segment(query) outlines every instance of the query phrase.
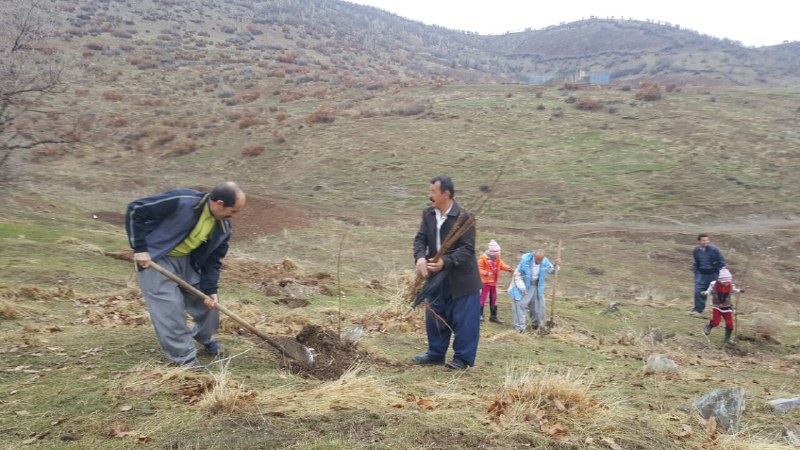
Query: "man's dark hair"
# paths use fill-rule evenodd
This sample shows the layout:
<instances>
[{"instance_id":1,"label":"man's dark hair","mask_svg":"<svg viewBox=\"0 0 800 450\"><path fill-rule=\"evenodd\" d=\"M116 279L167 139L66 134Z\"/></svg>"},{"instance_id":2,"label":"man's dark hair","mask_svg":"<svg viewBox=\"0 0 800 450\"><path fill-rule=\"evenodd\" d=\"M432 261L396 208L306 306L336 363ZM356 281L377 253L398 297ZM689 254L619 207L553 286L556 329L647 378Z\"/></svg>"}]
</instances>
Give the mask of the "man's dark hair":
<instances>
[{"instance_id":1,"label":"man's dark hair","mask_svg":"<svg viewBox=\"0 0 800 450\"><path fill-rule=\"evenodd\" d=\"M698 241L702 239L703 238L708 238L709 236L709 235L705 233L702 233L698 235L697 238Z\"/></svg>"},{"instance_id":2,"label":"man's dark hair","mask_svg":"<svg viewBox=\"0 0 800 450\"><path fill-rule=\"evenodd\" d=\"M450 198L453 199L455 195L455 191L454 186L452 179L448 176L441 175L433 178L430 183L434 184L439 181L440 185L440 192L449 191L450 193Z\"/></svg>"},{"instance_id":3,"label":"man's dark hair","mask_svg":"<svg viewBox=\"0 0 800 450\"><path fill-rule=\"evenodd\" d=\"M237 193L241 190L235 183L227 182L215 186L211 192L210 199L212 201L222 200L225 207L232 207L236 203Z\"/></svg>"}]
</instances>

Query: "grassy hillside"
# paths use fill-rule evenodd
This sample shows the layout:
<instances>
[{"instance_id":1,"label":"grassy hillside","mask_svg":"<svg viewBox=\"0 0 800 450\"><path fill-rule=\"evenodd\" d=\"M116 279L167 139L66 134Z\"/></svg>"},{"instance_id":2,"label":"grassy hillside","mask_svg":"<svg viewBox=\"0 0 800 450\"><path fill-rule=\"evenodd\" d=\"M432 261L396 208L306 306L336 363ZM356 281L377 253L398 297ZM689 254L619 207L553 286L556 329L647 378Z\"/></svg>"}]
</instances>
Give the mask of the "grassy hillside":
<instances>
[{"instance_id":1,"label":"grassy hillside","mask_svg":"<svg viewBox=\"0 0 800 450\"><path fill-rule=\"evenodd\" d=\"M620 83L604 88L567 84L545 87L494 83L519 56L488 55L475 36L428 27L354 5L332 2L162 2L78 2L66 9L68 37L49 44L75 59L78 74L46 106L59 112L21 123L26 133L64 128L80 138L77 145L47 145L14 153L4 166L0 222L0 442L4 448L166 448L372 448L759 449L786 448L800 424L798 409L776 416L766 401L797 396L800 331L800 267L799 91L793 87L737 87L683 83ZM294 365L226 318L219 336L231 357L194 373L170 367L160 352L129 262L121 215L130 200L174 187L206 188L227 179L239 181L249 196L247 208L234 219L234 237L221 280L222 301L265 333L290 338L317 325L331 338L317 352L340 351L336 364L308 369ZM479 213L478 249L497 238L506 261L515 265L521 252L543 247L553 257L561 240L563 265L556 292L546 292L556 325L547 335L513 333L508 298L501 293L500 314L506 325L483 324L476 368L460 373L411 365L409 356L425 351L422 312L407 313L406 291L412 276L411 244L433 175L452 175L458 201L474 209L485 192L490 200ZM746 293L738 298L737 346L723 348L721 328L705 338L702 321L685 315L691 304L691 250L698 232L710 232ZM713 389L743 387L747 402L739 432L726 432L692 412L690 402ZM645 373L645 360L660 352L680 365L676 373ZM358 324L365 334L354 350L337 337ZM693 71L708 69L698 56ZM640 55L658 65L657 54Z\"/></svg>"}]
</instances>

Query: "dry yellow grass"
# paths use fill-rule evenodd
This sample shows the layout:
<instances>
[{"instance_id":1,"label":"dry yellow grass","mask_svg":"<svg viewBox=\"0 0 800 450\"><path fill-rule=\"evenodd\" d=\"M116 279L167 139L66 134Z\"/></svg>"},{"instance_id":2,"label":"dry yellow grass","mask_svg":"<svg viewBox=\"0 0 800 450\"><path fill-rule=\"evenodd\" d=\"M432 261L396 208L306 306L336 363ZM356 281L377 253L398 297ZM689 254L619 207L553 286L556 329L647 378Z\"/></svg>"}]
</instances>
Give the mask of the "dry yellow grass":
<instances>
[{"instance_id":1,"label":"dry yellow grass","mask_svg":"<svg viewBox=\"0 0 800 450\"><path fill-rule=\"evenodd\" d=\"M18 317L19 313L18 309L14 305L9 302L5 300L0 300L0 319L13 319Z\"/></svg>"},{"instance_id":2,"label":"dry yellow grass","mask_svg":"<svg viewBox=\"0 0 800 450\"><path fill-rule=\"evenodd\" d=\"M622 413L617 414L609 403L600 400L593 395L593 380L584 373L573 375L571 371L559 372L551 372L534 366L520 367L508 365L503 385L489 408L486 423L495 430L516 433L533 427L549 437L558 440L578 441L608 434L608 430L614 430L614 415L619 417Z\"/></svg>"},{"instance_id":3,"label":"dry yellow grass","mask_svg":"<svg viewBox=\"0 0 800 450\"><path fill-rule=\"evenodd\" d=\"M230 413L235 411L251 403L256 396L255 392L248 389L234 380L232 375L228 368L231 360L229 359L211 364L209 368L212 379L212 386L202 394L198 404L199 407L212 413L217 413L221 412Z\"/></svg>"},{"instance_id":4,"label":"dry yellow grass","mask_svg":"<svg viewBox=\"0 0 800 450\"><path fill-rule=\"evenodd\" d=\"M384 411L394 405L404 405L404 398L399 394L391 390L378 378L374 376L360 374L364 367L354 366L342 375L339 379L306 389L297 385L288 385L262 392L258 399L258 404L269 411L261 411L268 415L290 415L299 414L304 417L324 415L334 410L367 410Z\"/></svg>"}]
</instances>

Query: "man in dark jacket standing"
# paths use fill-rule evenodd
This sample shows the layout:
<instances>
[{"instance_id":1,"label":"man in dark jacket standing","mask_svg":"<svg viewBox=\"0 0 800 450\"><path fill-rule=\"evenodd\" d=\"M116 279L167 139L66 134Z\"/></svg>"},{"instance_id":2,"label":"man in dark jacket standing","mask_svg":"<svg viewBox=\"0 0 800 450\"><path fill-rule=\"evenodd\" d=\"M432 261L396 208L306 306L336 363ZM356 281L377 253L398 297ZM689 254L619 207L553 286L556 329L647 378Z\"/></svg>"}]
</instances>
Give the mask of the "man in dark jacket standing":
<instances>
[{"instance_id":1,"label":"man in dark jacket standing","mask_svg":"<svg viewBox=\"0 0 800 450\"><path fill-rule=\"evenodd\" d=\"M706 299L701 293L706 290L712 281L716 281L719 272L726 264L721 252L717 247L710 244L710 237L706 234L700 234L697 238L698 245L694 248L693 254L694 288L694 307L688 314L699 318L705 309Z\"/></svg>"},{"instance_id":2,"label":"man in dark jacket standing","mask_svg":"<svg viewBox=\"0 0 800 450\"><path fill-rule=\"evenodd\" d=\"M456 223L466 223L470 213L463 209L454 199L455 190L452 180L446 176L437 176L431 180L429 195L431 205L423 211L420 227L414 239L413 249L417 273L423 277L433 276L439 272L447 278L440 283L438 295L429 301L430 310L426 310L425 318L428 343L428 350L426 354L413 356L413 360L422 365L437 365L444 364L450 369L461 370L474 365L478 344L480 328L480 296L481 282L475 254L475 227L474 223L437 261L431 261ZM445 358L450 343L451 331L452 327L454 357L445 364ZM434 317L431 310L440 317Z\"/></svg>"},{"instance_id":3,"label":"man in dark jacket standing","mask_svg":"<svg viewBox=\"0 0 800 450\"><path fill-rule=\"evenodd\" d=\"M196 357L197 351L191 339L202 344L207 352L214 355L221 355L224 349L213 337L219 326L219 313L216 309L218 298L218 282L222 259L226 255L231 231L230 218L245 206L245 194L234 182L227 182L217 186L208 194L189 189L177 189L133 201L128 206L126 214L126 229L137 267L137 276L159 342L167 357L178 365L199 366ZM184 291L173 281L152 269L146 270L152 260L196 287L210 297L206 300L202 300ZM187 327L186 312L194 319L194 328Z\"/></svg>"}]
</instances>

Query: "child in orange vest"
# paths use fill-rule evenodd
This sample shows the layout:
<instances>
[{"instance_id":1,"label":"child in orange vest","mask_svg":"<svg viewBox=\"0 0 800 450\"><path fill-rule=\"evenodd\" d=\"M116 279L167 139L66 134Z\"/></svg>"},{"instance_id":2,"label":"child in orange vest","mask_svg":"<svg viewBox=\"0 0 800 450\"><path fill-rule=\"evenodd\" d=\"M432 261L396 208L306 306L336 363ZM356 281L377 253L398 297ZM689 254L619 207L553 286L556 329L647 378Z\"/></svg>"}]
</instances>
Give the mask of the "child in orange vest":
<instances>
[{"instance_id":1,"label":"child in orange vest","mask_svg":"<svg viewBox=\"0 0 800 450\"><path fill-rule=\"evenodd\" d=\"M487 294L489 295L491 316L490 321L500 324L504 323L497 316L497 293L496 289L499 277L500 270L512 272L512 268L503 262L500 256L501 252L501 248L495 240L491 240L488 245L488 249L480 257L478 263L480 275L482 283L481 298L480 302L481 306L481 316L480 320L484 321L484 310Z\"/></svg>"},{"instance_id":2,"label":"child in orange vest","mask_svg":"<svg viewBox=\"0 0 800 450\"><path fill-rule=\"evenodd\" d=\"M713 304L712 309L712 319L704 328L704 334L708 336L713 328L719 325L722 317L724 317L726 326L724 343L733 346L734 342L731 336L733 331L734 326L733 315L734 311L731 302L731 294L735 293L744 292L744 289L738 289L732 282L732 276L729 270L724 266L719 272L717 281L712 281L706 291L700 293L704 296L711 295Z\"/></svg>"}]
</instances>

